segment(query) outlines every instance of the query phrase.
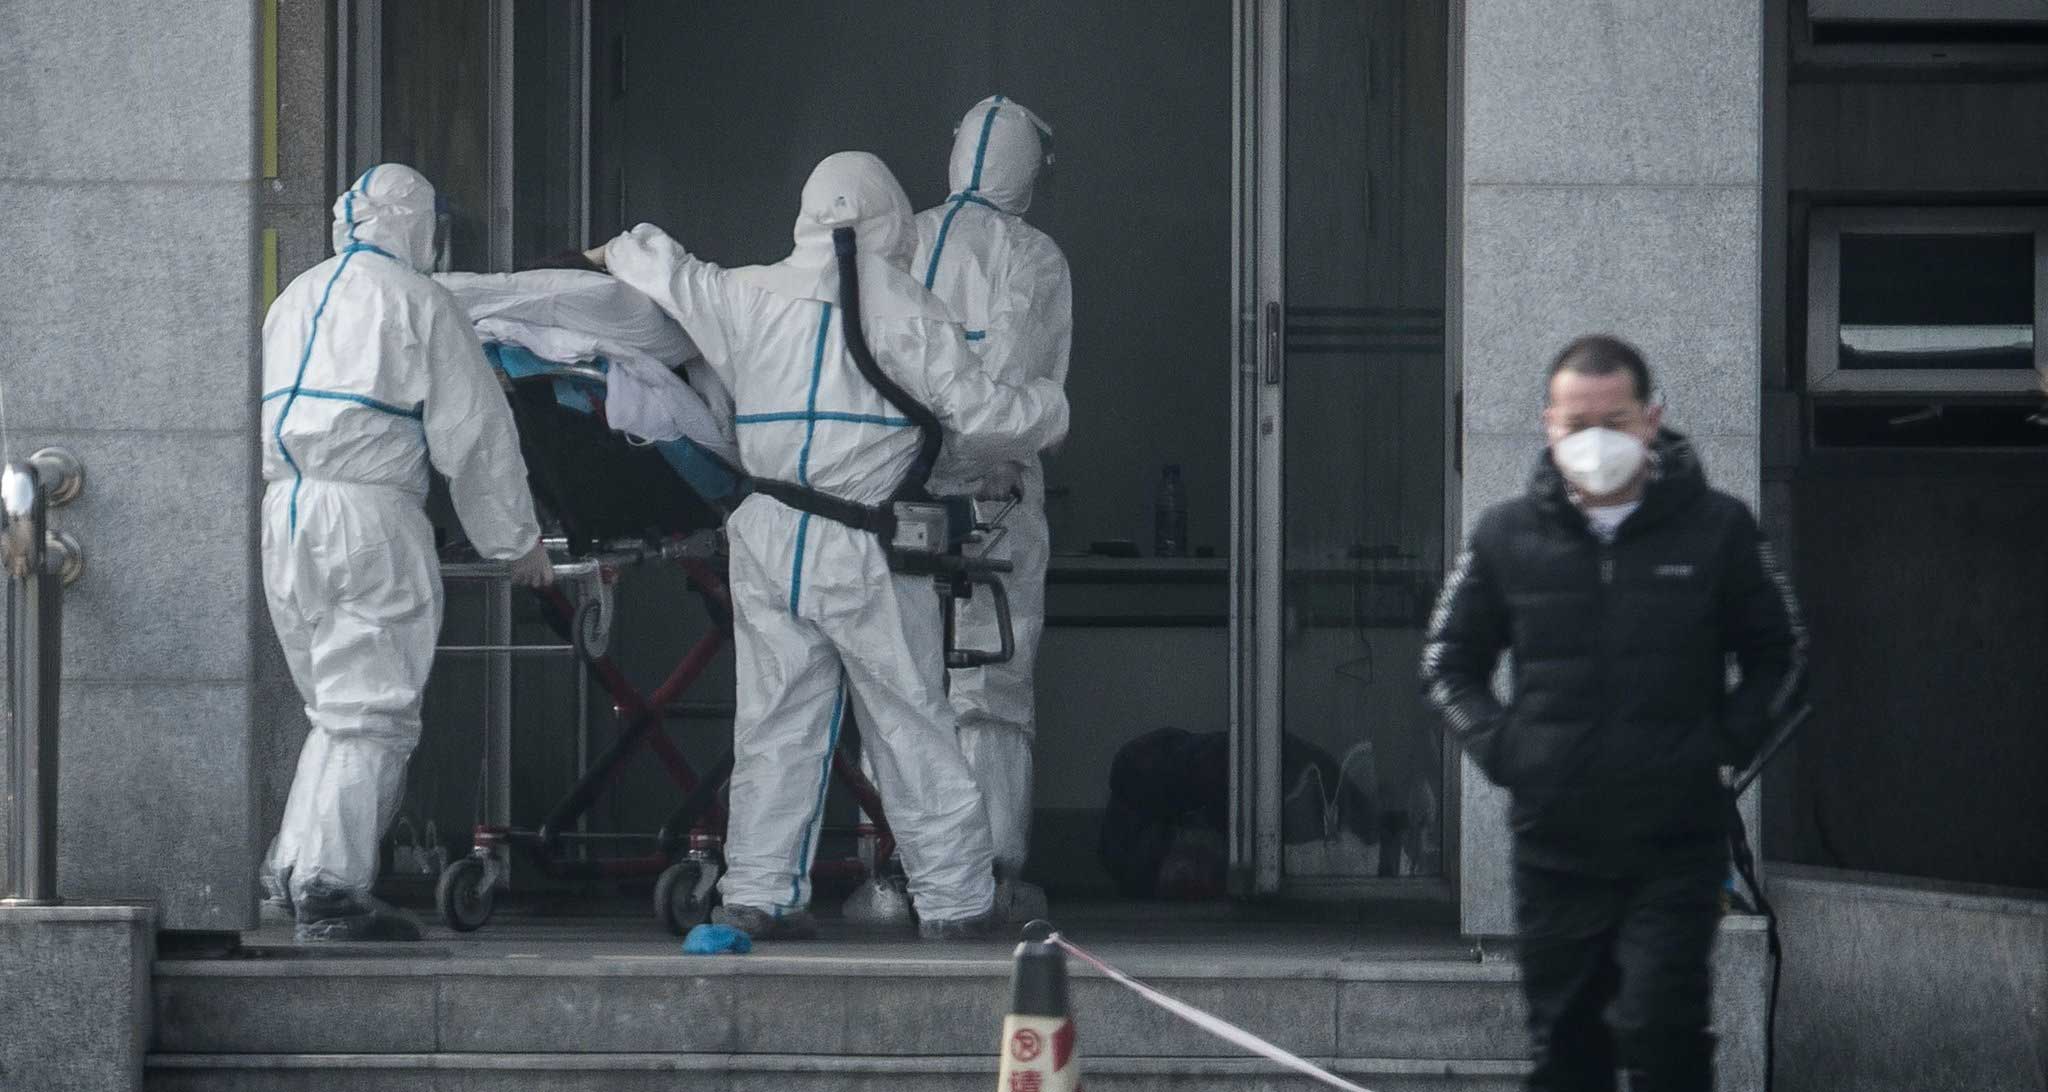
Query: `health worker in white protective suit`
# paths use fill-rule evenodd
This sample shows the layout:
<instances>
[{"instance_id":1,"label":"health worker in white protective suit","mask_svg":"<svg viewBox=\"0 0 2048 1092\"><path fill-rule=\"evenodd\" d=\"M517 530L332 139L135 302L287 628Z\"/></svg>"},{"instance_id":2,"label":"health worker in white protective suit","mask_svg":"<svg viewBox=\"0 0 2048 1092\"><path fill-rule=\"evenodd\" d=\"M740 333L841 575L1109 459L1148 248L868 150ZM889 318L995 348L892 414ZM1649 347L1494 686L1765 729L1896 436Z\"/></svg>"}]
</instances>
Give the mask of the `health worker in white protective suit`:
<instances>
[{"instance_id":1,"label":"health worker in white protective suit","mask_svg":"<svg viewBox=\"0 0 2048 1092\"><path fill-rule=\"evenodd\" d=\"M381 839L399 805L405 766L421 732L420 708L442 617L442 587L426 504L430 466L446 477L456 512L471 542L485 558L511 561L514 580L533 587L552 582L510 410L463 309L426 275L435 251L435 191L410 167L388 164L372 168L335 203L334 256L300 275L276 298L263 327L263 575L270 614L311 725L264 877L272 908L293 912L301 939L418 939L418 922L371 897Z\"/></svg>"},{"instance_id":2,"label":"health worker in white protective suit","mask_svg":"<svg viewBox=\"0 0 2048 1092\"><path fill-rule=\"evenodd\" d=\"M1049 236L1024 221L1042 163L1047 163L1050 129L1032 112L998 94L970 109L957 130L950 161L950 198L917 216L919 246L911 269L965 327L992 378L1011 384L1047 379L1064 387L1068 371L1072 325L1071 277L1065 256ZM1012 920L1030 920L1046 914L1044 894L1020 878L1028 852L1033 796L1034 668L1045 617L1045 577L1051 551L1041 464L1035 452L992 469L956 458L942 460L932 488L936 494L976 494L988 502L1018 498L988 556L1010 559L1015 569L1004 578L1011 608L1016 651L1009 662L951 672L950 700L959 717L960 743L982 790L990 817L997 864L999 907ZM958 637L968 647L994 647L997 619L989 598L977 596L960 610Z\"/></svg>"},{"instance_id":3,"label":"health worker in white protective suit","mask_svg":"<svg viewBox=\"0 0 2048 1092\"><path fill-rule=\"evenodd\" d=\"M995 926L991 843L981 797L958 747L944 688L942 614L932 578L893 574L877 535L756 492L728 520L738 686L726 875L717 920L760 938L811 935L810 876L838 737L849 709L854 712L905 867L921 934L936 939L987 935ZM882 372L943 424L945 442L987 462L1022 458L1064 435L1068 408L1055 383L1004 385L990 380L947 310L908 273L916 233L908 200L893 174L872 154L846 152L825 158L804 186L792 255L776 265L728 270L698 259L657 228L642 224L591 255L625 282L647 293L681 323L735 397L743 466L750 475L869 506L886 503L920 455L921 431L863 376L845 344L833 231L850 227L857 243L862 326Z\"/></svg>"}]
</instances>

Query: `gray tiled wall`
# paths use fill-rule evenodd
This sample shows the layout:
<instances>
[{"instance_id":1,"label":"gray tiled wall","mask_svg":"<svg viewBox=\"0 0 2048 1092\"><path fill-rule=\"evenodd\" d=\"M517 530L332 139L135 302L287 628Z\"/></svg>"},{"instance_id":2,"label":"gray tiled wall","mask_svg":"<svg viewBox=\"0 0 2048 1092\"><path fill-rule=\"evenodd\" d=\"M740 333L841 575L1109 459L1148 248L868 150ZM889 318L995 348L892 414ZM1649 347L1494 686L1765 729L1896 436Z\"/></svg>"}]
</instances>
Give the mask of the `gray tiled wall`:
<instances>
[{"instance_id":1,"label":"gray tiled wall","mask_svg":"<svg viewBox=\"0 0 2048 1092\"><path fill-rule=\"evenodd\" d=\"M84 5L48 0L17 0L0 7L0 228L10 259L0 265L0 375L15 458L47 442L70 446L87 464L88 493L56 519L85 543L89 572L66 600L60 888L67 897L161 899L164 925L175 929L235 929L253 918L250 621L260 604L250 553L254 491L253 323L255 309L258 38L256 6L246 0L120 0Z\"/></svg>"}]
</instances>

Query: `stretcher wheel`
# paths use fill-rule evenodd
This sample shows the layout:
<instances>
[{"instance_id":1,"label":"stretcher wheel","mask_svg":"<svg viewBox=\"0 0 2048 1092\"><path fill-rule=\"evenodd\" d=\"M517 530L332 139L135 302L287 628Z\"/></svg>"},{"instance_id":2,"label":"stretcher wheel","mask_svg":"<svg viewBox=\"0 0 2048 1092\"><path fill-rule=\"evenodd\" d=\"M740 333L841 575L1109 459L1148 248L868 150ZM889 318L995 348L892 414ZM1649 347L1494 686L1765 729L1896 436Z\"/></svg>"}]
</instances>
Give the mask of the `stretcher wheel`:
<instances>
[{"instance_id":1,"label":"stretcher wheel","mask_svg":"<svg viewBox=\"0 0 2048 1092\"><path fill-rule=\"evenodd\" d=\"M608 637L603 622L601 602L594 598L588 598L579 604L573 616L571 626L571 641L577 655L584 660L593 661L602 656Z\"/></svg>"},{"instance_id":2,"label":"stretcher wheel","mask_svg":"<svg viewBox=\"0 0 2048 1092\"><path fill-rule=\"evenodd\" d=\"M475 857L465 857L449 865L443 872L437 885L436 904L446 923L457 932L473 932L487 923L492 914L495 895L494 885L485 862Z\"/></svg>"},{"instance_id":3,"label":"stretcher wheel","mask_svg":"<svg viewBox=\"0 0 2048 1092\"><path fill-rule=\"evenodd\" d=\"M708 920L712 907L712 896L698 897L696 893L702 882L707 865L701 861L690 860L677 863L663 872L657 883L654 894L654 908L657 917L673 935L684 936L695 926Z\"/></svg>"}]
</instances>

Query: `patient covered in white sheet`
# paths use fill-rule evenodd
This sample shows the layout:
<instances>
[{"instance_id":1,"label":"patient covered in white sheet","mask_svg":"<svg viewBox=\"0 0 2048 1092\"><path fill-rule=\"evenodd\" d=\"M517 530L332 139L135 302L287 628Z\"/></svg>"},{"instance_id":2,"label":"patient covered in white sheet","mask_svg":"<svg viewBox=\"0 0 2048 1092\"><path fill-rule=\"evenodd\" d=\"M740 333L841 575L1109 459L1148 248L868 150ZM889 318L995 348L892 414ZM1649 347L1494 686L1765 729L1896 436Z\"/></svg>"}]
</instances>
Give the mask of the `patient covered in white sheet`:
<instances>
[{"instance_id":1,"label":"patient covered in white sheet","mask_svg":"<svg viewBox=\"0 0 2048 1092\"><path fill-rule=\"evenodd\" d=\"M446 273L434 276L466 309L481 339L519 346L550 362L571 364L607 361L606 415L612 428L637 439L662 442L686 437L735 465L739 463L732 396L709 368L683 329L644 295L607 274L570 269L539 269L506 274Z\"/></svg>"}]
</instances>

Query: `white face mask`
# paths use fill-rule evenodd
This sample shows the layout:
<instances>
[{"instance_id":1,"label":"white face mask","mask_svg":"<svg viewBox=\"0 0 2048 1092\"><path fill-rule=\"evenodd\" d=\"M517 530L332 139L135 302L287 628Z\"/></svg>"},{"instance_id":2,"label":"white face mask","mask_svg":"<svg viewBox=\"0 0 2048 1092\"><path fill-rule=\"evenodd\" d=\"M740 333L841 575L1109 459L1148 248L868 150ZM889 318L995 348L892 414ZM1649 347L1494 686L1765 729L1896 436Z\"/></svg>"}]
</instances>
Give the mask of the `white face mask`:
<instances>
[{"instance_id":1,"label":"white face mask","mask_svg":"<svg viewBox=\"0 0 2048 1092\"><path fill-rule=\"evenodd\" d=\"M1553 458L1561 473L1583 493L1596 497L1608 496L1622 489L1632 481L1645 462L1648 452L1642 441L1627 433L1605 428L1594 427L1575 432L1553 445Z\"/></svg>"}]
</instances>

